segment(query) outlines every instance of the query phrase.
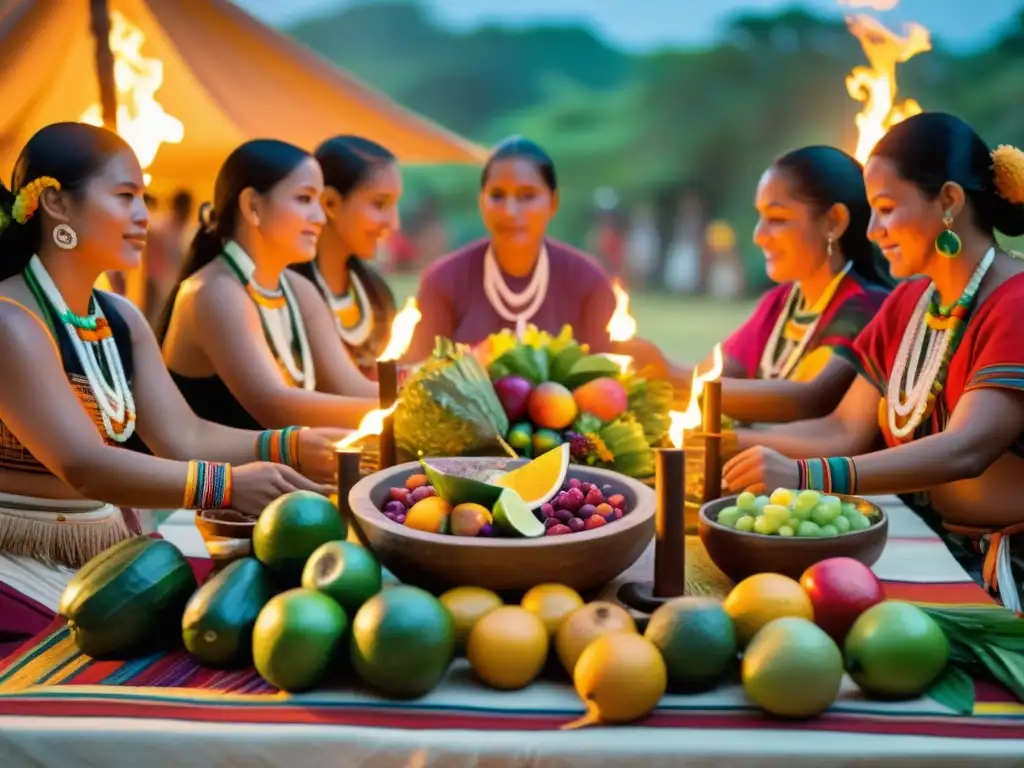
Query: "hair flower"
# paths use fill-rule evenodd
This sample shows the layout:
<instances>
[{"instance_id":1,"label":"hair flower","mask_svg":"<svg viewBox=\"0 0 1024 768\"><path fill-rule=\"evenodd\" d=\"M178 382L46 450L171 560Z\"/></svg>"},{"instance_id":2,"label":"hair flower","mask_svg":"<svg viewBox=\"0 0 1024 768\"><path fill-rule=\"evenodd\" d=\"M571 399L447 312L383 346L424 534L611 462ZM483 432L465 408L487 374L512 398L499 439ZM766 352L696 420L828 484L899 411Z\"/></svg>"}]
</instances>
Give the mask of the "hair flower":
<instances>
[{"instance_id":1,"label":"hair flower","mask_svg":"<svg viewBox=\"0 0 1024 768\"><path fill-rule=\"evenodd\" d=\"M43 176L36 179L21 187L12 206L12 218L20 224L25 224L37 210L42 192L50 186L59 191L61 186L57 180L51 177Z\"/></svg>"},{"instance_id":2,"label":"hair flower","mask_svg":"<svg viewBox=\"0 0 1024 768\"><path fill-rule=\"evenodd\" d=\"M994 179L996 190L1001 197L1010 202L1017 205L1024 205L1024 151L1010 145L1001 145L992 152Z\"/></svg>"}]
</instances>

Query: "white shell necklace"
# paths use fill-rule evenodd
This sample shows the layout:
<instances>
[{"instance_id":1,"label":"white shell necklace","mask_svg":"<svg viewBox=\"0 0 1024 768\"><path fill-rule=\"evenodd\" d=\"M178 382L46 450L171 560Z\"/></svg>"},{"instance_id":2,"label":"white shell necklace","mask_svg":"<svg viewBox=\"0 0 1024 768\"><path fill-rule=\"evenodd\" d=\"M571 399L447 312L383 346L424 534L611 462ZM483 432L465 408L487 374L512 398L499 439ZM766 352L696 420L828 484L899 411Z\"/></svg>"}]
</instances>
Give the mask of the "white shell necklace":
<instances>
[{"instance_id":1,"label":"white shell necklace","mask_svg":"<svg viewBox=\"0 0 1024 768\"><path fill-rule=\"evenodd\" d=\"M359 347L366 343L372 331L372 312L369 311L370 303L364 288L356 273L349 271L350 290L339 296L332 291L321 271L316 260L310 264L316 284L323 295L333 315L338 332L344 342L351 347ZM354 326L346 328L342 321L342 315L354 306L358 308L359 318Z\"/></svg>"},{"instance_id":2,"label":"white shell necklace","mask_svg":"<svg viewBox=\"0 0 1024 768\"><path fill-rule=\"evenodd\" d=\"M546 246L542 244L530 283L520 292L515 292L508 287L496 258L490 246L484 255L484 274L483 281L484 293L495 312L503 319L514 324L517 337L523 338L527 325L543 304L548 292L550 272L549 258Z\"/></svg>"},{"instance_id":3,"label":"white shell necklace","mask_svg":"<svg viewBox=\"0 0 1024 768\"><path fill-rule=\"evenodd\" d=\"M819 313L805 329L803 334L795 345L783 338L785 327L803 299L799 284L794 284L790 290L767 343L763 350L759 368L761 379L770 380L787 379L801 360L806 349L816 331L823 311ZM826 308L843 278L852 269L852 261L848 261L841 271L834 277L823 298Z\"/></svg>"},{"instance_id":4,"label":"white shell necklace","mask_svg":"<svg viewBox=\"0 0 1024 768\"><path fill-rule=\"evenodd\" d=\"M926 318L935 287L931 282L923 292L904 331L888 382L886 397L888 428L895 439L902 439L913 434L929 414L932 388L947 356L954 336L950 329L936 330L927 323ZM964 290L964 294L973 298L994 260L996 252L993 246L983 257ZM905 419L903 425L899 424L899 418Z\"/></svg>"},{"instance_id":5,"label":"white shell necklace","mask_svg":"<svg viewBox=\"0 0 1024 768\"><path fill-rule=\"evenodd\" d=\"M284 272L280 276L280 291L268 291L254 282L253 275L256 266L250 256L234 241L227 241L224 246L222 256L244 284L259 312L262 324L277 358L295 384L307 391L315 391L316 385L314 363L299 306ZM299 365L297 368L293 344L297 339L299 350Z\"/></svg>"},{"instance_id":6,"label":"white shell necklace","mask_svg":"<svg viewBox=\"0 0 1024 768\"><path fill-rule=\"evenodd\" d=\"M27 267L30 279L35 281L57 316L64 325L98 407L106 434L114 442L125 443L135 431L135 405L131 389L127 381L119 352L112 332L102 334L98 341L84 341L79 334L79 330L65 319L71 314L59 291L38 257L33 254ZM100 306L95 303L95 316L100 325L109 327ZM112 379L108 382L98 358L103 355L105 366Z\"/></svg>"}]
</instances>

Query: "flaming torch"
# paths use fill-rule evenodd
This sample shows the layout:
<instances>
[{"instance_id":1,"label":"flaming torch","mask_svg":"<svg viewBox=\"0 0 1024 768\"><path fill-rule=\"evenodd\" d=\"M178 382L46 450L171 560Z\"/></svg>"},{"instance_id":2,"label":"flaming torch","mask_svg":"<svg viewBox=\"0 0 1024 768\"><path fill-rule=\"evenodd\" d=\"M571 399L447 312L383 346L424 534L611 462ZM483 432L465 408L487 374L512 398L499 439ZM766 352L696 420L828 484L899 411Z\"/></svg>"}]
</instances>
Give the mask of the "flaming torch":
<instances>
[{"instance_id":1,"label":"flaming torch","mask_svg":"<svg viewBox=\"0 0 1024 768\"><path fill-rule=\"evenodd\" d=\"M633 339L637 332L638 328L637 322L630 313L629 308L630 297L618 280L613 280L612 287L616 302L615 309L606 327L611 343L627 342ZM628 373L633 362L633 358L629 355L608 353L605 356L620 366L620 373L624 375Z\"/></svg>"},{"instance_id":2,"label":"flaming torch","mask_svg":"<svg viewBox=\"0 0 1024 768\"><path fill-rule=\"evenodd\" d=\"M349 493L360 478L361 451L358 446L359 441L367 437L381 435L390 421L391 416L398 404L397 399L386 409L378 408L367 413L361 420L357 429L335 444L337 467L337 503L339 512L350 528L354 529L361 543L368 546L349 504Z\"/></svg>"},{"instance_id":3,"label":"flaming torch","mask_svg":"<svg viewBox=\"0 0 1024 768\"><path fill-rule=\"evenodd\" d=\"M380 435L378 469L394 466L397 460L394 438L394 424L391 416L398 397L398 382L397 361L404 355L412 341L415 329L422 316L418 308L416 300L410 297L393 320L389 342L377 361L378 397L378 410L385 412L382 423L374 434Z\"/></svg>"}]
</instances>

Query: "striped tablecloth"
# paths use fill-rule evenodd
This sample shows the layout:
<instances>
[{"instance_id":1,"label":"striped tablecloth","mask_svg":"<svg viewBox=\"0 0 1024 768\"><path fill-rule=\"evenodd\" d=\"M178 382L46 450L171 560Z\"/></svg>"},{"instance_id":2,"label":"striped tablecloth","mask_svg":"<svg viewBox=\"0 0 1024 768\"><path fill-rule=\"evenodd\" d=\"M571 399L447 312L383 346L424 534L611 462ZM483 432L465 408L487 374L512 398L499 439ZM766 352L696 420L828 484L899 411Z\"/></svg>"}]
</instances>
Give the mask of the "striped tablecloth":
<instances>
[{"instance_id":1,"label":"striped tablecloth","mask_svg":"<svg viewBox=\"0 0 1024 768\"><path fill-rule=\"evenodd\" d=\"M975 714L958 717L930 699L887 704L865 700L847 680L835 705L824 716L804 723L770 719L751 706L736 683L699 695L667 694L653 716L633 726L565 732L557 729L583 711L568 682L552 676L518 692L495 692L474 682L463 659L454 663L444 684L428 696L413 702L389 702L348 686L293 697L270 689L253 671L216 672L199 667L183 652L124 662L92 662L78 654L64 628L57 623L0 666L0 766L43 765L145 765L374 766L609 766L642 759L645 765L830 765L866 762L914 765L1021 764L1024 708L999 689L979 682ZM896 498L878 499L890 516L890 540L876 568L890 596L932 602L966 603L987 600L932 531ZM727 590L729 583L707 560L698 540L689 541L688 581L703 593ZM650 552L618 581L651 577Z\"/></svg>"}]
</instances>

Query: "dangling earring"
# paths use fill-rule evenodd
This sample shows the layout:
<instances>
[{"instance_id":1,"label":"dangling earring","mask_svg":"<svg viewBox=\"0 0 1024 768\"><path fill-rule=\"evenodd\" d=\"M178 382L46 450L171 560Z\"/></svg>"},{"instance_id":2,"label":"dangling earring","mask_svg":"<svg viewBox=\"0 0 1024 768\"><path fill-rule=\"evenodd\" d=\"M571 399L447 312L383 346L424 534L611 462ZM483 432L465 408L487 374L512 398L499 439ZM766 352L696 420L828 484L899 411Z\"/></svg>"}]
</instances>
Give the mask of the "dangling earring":
<instances>
[{"instance_id":1,"label":"dangling earring","mask_svg":"<svg viewBox=\"0 0 1024 768\"><path fill-rule=\"evenodd\" d=\"M78 242L77 235L73 228L66 224L62 224L55 225L52 235L55 244L62 249L67 250L71 250L75 248Z\"/></svg>"},{"instance_id":2,"label":"dangling earring","mask_svg":"<svg viewBox=\"0 0 1024 768\"><path fill-rule=\"evenodd\" d=\"M942 256L950 259L955 258L961 253L962 247L962 242L958 235L952 230L953 218L952 213L947 210L944 214L943 219L944 231L936 238L935 245L935 250Z\"/></svg>"},{"instance_id":3,"label":"dangling earring","mask_svg":"<svg viewBox=\"0 0 1024 768\"><path fill-rule=\"evenodd\" d=\"M830 261L833 255L833 237L830 232L827 237L827 242L826 251L827 259Z\"/></svg>"}]
</instances>

